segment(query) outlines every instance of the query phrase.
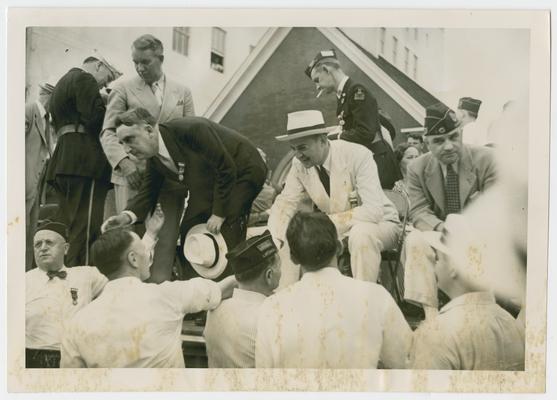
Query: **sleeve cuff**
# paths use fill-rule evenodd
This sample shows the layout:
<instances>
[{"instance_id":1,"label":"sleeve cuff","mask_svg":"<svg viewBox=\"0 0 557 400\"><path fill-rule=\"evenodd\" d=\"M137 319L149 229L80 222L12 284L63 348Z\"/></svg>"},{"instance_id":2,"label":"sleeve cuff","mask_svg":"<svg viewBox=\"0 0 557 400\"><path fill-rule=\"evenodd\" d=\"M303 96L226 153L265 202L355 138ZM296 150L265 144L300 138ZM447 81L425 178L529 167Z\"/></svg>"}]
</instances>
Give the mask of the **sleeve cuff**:
<instances>
[{"instance_id":1,"label":"sleeve cuff","mask_svg":"<svg viewBox=\"0 0 557 400\"><path fill-rule=\"evenodd\" d=\"M125 210L121 213L128 215L131 219L131 224L134 224L138 219L135 213L131 211L127 210Z\"/></svg>"}]
</instances>

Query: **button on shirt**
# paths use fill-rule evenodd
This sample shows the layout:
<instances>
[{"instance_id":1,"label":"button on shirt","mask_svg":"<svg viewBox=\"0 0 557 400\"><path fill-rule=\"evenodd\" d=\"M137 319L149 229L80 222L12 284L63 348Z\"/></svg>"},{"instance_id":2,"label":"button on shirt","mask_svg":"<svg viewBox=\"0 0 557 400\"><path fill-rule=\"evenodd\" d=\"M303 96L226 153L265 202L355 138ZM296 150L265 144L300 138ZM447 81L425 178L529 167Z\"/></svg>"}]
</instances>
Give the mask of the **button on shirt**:
<instances>
[{"instance_id":1,"label":"button on shirt","mask_svg":"<svg viewBox=\"0 0 557 400\"><path fill-rule=\"evenodd\" d=\"M475 370L524 370L525 345L519 323L506 311L497 305L492 294L487 292L474 292L465 294L454 299L441 309L440 313L436 318L421 325L414 334L414 341L410 365L414 369Z\"/></svg>"},{"instance_id":2,"label":"button on shirt","mask_svg":"<svg viewBox=\"0 0 557 400\"><path fill-rule=\"evenodd\" d=\"M214 308L221 302L221 292L217 283L199 277L186 281L165 282L161 284L145 283L135 277L124 277L108 282L102 294L94 301L77 313L68 325L68 330L63 340L61 350L61 368L89 367L110 368L132 367L181 368L185 367L181 345L181 332L184 315Z\"/></svg>"},{"instance_id":3,"label":"button on shirt","mask_svg":"<svg viewBox=\"0 0 557 400\"><path fill-rule=\"evenodd\" d=\"M208 313L204 335L206 342L209 368L255 368L255 342L258 317L260 306L267 297L261 293L239 289L234 289L232 298L223 301L221 305L214 310Z\"/></svg>"},{"instance_id":4,"label":"button on shirt","mask_svg":"<svg viewBox=\"0 0 557 400\"><path fill-rule=\"evenodd\" d=\"M374 283L357 280L341 275L337 268L327 267L315 272L306 272L299 281L266 299L261 307L257 330L256 349L256 368L376 368L380 359L387 368L404 368L411 343L411 331L400 310L391 296L383 287Z\"/></svg>"},{"instance_id":5,"label":"button on shirt","mask_svg":"<svg viewBox=\"0 0 557 400\"><path fill-rule=\"evenodd\" d=\"M61 279L57 277L50 279L45 271L39 268L32 269L26 273L26 347L31 349L60 350L61 337L68 319L99 295L108 280L94 267L82 267L62 268L67 274L66 279ZM72 289L74 289L75 304L72 295Z\"/></svg>"}]
</instances>

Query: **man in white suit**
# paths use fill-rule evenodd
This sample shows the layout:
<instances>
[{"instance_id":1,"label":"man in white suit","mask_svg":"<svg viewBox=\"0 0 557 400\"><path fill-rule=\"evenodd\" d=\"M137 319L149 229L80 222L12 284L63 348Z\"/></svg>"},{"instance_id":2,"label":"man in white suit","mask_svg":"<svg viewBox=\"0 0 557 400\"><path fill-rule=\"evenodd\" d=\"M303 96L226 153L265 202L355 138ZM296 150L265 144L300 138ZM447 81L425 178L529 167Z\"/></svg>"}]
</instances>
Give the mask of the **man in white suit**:
<instances>
[{"instance_id":1,"label":"man in white suit","mask_svg":"<svg viewBox=\"0 0 557 400\"><path fill-rule=\"evenodd\" d=\"M398 214L394 206L385 195L381 187L373 154L362 145L340 140L330 142L327 138L327 132L321 112L312 110L290 113L288 117L287 134L276 137L280 141L288 141L291 147L296 153L283 191L277 198L270 212L269 227L274 239L280 244L284 243L286 228L291 218L305 201L310 200L316 208L328 215L335 225L340 238L348 238L352 272L354 278L367 281L376 282L379 274L381 251L393 248L400 232Z\"/></svg>"},{"instance_id":2,"label":"man in white suit","mask_svg":"<svg viewBox=\"0 0 557 400\"><path fill-rule=\"evenodd\" d=\"M143 173L146 167L145 161L139 161L126 153L119 142L115 132L115 121L117 116L130 109L141 107L146 109L154 116L158 123L164 123L176 118L195 115L191 92L188 88L168 78L161 68L164 59L163 46L160 40L146 33L134 41L132 47L132 57L138 76L125 80L121 80L115 83L109 96L101 140L104 151L113 169L112 180L114 187L117 213L123 212L129 199L134 197L140 185ZM160 233L160 240L156 247L151 279L157 283L171 278L165 273L158 274L158 270L165 271L169 268L160 269L158 265L173 265L176 244L166 238L171 237L174 224L169 223L180 218L182 210L170 185L164 186L159 199L168 221L163 227Z\"/></svg>"}]
</instances>

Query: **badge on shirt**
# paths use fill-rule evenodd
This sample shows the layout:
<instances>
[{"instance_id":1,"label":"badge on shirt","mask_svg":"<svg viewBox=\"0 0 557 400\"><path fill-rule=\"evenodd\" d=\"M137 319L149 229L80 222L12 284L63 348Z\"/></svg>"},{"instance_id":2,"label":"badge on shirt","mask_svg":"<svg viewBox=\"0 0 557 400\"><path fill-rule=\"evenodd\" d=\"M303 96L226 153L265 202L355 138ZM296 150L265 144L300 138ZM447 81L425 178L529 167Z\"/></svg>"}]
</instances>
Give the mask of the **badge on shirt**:
<instances>
[{"instance_id":1,"label":"badge on shirt","mask_svg":"<svg viewBox=\"0 0 557 400\"><path fill-rule=\"evenodd\" d=\"M70 291L71 296L73 305L77 305L78 303L78 289L76 288L71 288Z\"/></svg>"},{"instance_id":2,"label":"badge on shirt","mask_svg":"<svg viewBox=\"0 0 557 400\"><path fill-rule=\"evenodd\" d=\"M178 177L179 181L183 181L184 177L185 167L185 163L181 162L178 162Z\"/></svg>"},{"instance_id":3,"label":"badge on shirt","mask_svg":"<svg viewBox=\"0 0 557 400\"><path fill-rule=\"evenodd\" d=\"M337 117L339 120L339 124L341 127L341 128L343 127L345 123L344 118L344 109Z\"/></svg>"},{"instance_id":4,"label":"badge on shirt","mask_svg":"<svg viewBox=\"0 0 557 400\"><path fill-rule=\"evenodd\" d=\"M342 106L343 103L344 104L346 96L346 95L345 91L344 93L342 93L340 101Z\"/></svg>"},{"instance_id":5,"label":"badge on shirt","mask_svg":"<svg viewBox=\"0 0 557 400\"><path fill-rule=\"evenodd\" d=\"M355 93L354 96L354 100L357 101L361 101L365 100L365 93L363 89L362 88L358 88Z\"/></svg>"}]
</instances>

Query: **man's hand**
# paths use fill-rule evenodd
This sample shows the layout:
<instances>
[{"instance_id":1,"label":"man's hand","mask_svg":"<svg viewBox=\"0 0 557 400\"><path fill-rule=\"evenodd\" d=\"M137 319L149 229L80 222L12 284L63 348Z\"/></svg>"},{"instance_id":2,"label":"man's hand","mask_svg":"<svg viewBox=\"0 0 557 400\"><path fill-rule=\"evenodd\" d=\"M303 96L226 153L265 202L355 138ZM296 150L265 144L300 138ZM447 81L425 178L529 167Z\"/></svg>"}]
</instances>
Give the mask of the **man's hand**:
<instances>
[{"instance_id":1,"label":"man's hand","mask_svg":"<svg viewBox=\"0 0 557 400\"><path fill-rule=\"evenodd\" d=\"M130 216L124 213L123 213L116 215L109 218L102 224L101 229L101 233L104 233L109 230L125 226L131 224L132 221Z\"/></svg>"},{"instance_id":2,"label":"man's hand","mask_svg":"<svg viewBox=\"0 0 557 400\"><path fill-rule=\"evenodd\" d=\"M149 233L151 237L156 238L158 237L158 234L164 223L165 217L160 203L157 203L156 207L152 215L148 216L145 223L147 233Z\"/></svg>"},{"instance_id":3,"label":"man's hand","mask_svg":"<svg viewBox=\"0 0 557 400\"><path fill-rule=\"evenodd\" d=\"M236 280L235 276L231 275L216 283L219 285L221 292L221 299L223 300L232 297L233 292L234 288L238 288L238 283Z\"/></svg>"},{"instance_id":4,"label":"man's hand","mask_svg":"<svg viewBox=\"0 0 557 400\"><path fill-rule=\"evenodd\" d=\"M140 186L141 182L141 174L134 162L127 157L118 162L117 167L121 172L127 179L129 186L134 190L138 190Z\"/></svg>"},{"instance_id":5,"label":"man's hand","mask_svg":"<svg viewBox=\"0 0 557 400\"><path fill-rule=\"evenodd\" d=\"M207 230L211 233L215 235L219 234L223 223L225 219L224 217L220 217L214 214L208 219L207 224Z\"/></svg>"}]
</instances>

